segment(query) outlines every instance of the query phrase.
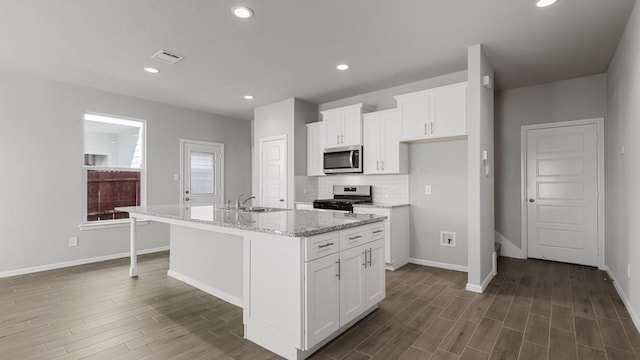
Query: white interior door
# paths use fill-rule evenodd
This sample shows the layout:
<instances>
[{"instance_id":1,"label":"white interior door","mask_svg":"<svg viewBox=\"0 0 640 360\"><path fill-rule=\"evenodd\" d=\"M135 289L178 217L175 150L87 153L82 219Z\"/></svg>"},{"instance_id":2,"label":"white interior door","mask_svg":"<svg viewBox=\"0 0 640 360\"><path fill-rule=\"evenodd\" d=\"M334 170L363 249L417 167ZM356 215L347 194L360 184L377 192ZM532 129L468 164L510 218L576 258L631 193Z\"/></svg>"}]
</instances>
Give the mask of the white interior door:
<instances>
[{"instance_id":1,"label":"white interior door","mask_svg":"<svg viewBox=\"0 0 640 360\"><path fill-rule=\"evenodd\" d=\"M263 206L271 207L284 208L287 206L287 154L286 137L274 139L264 139L260 141L261 145L261 162L260 167L261 171L260 178L260 200Z\"/></svg>"},{"instance_id":2,"label":"white interior door","mask_svg":"<svg viewBox=\"0 0 640 360\"><path fill-rule=\"evenodd\" d=\"M224 144L189 140L181 140L182 166L182 170L181 199L184 204L224 204Z\"/></svg>"},{"instance_id":3,"label":"white interior door","mask_svg":"<svg viewBox=\"0 0 640 360\"><path fill-rule=\"evenodd\" d=\"M598 265L598 132L596 124L581 125L527 130L527 166L527 213L528 257L545 259L594 266Z\"/></svg>"}]
</instances>

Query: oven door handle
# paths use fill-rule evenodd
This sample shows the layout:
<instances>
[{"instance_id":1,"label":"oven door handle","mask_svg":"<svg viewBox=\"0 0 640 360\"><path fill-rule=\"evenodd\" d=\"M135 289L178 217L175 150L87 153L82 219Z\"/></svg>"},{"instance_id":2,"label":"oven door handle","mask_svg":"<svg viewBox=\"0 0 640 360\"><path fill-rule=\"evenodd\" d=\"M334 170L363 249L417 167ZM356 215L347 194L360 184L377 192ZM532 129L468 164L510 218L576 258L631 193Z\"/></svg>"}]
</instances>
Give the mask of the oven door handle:
<instances>
[{"instance_id":1,"label":"oven door handle","mask_svg":"<svg viewBox=\"0 0 640 360\"><path fill-rule=\"evenodd\" d=\"M353 151L350 151L350 168L354 169L354 160L355 150L351 150Z\"/></svg>"}]
</instances>

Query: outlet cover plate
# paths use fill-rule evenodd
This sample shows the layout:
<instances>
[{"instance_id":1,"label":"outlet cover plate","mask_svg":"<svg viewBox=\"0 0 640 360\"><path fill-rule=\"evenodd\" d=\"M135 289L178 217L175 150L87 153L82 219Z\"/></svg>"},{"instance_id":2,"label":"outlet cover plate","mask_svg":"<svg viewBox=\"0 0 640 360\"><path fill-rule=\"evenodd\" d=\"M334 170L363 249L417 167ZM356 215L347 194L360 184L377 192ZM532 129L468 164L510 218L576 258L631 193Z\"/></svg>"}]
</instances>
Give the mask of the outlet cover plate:
<instances>
[{"instance_id":1,"label":"outlet cover plate","mask_svg":"<svg viewBox=\"0 0 640 360\"><path fill-rule=\"evenodd\" d=\"M68 246L73 247L78 246L78 237L76 236L71 236L73 237L69 237L68 244Z\"/></svg>"},{"instance_id":2,"label":"outlet cover plate","mask_svg":"<svg viewBox=\"0 0 640 360\"><path fill-rule=\"evenodd\" d=\"M440 245L442 246L455 247L456 245L456 233L451 231L440 231Z\"/></svg>"}]
</instances>

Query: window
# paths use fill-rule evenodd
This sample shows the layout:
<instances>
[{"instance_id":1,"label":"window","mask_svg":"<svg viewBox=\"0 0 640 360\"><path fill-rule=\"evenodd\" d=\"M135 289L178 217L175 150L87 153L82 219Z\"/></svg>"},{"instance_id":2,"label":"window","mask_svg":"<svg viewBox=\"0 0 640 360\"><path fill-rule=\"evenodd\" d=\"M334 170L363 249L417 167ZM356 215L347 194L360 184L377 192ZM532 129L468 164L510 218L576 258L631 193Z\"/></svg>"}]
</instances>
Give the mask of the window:
<instances>
[{"instance_id":1,"label":"window","mask_svg":"<svg viewBox=\"0 0 640 360\"><path fill-rule=\"evenodd\" d=\"M86 221L88 222L129 218L128 214L116 211L115 207L132 206L137 206L144 203L145 133L144 122L90 114L84 114L84 162L86 174L87 193Z\"/></svg>"}]
</instances>

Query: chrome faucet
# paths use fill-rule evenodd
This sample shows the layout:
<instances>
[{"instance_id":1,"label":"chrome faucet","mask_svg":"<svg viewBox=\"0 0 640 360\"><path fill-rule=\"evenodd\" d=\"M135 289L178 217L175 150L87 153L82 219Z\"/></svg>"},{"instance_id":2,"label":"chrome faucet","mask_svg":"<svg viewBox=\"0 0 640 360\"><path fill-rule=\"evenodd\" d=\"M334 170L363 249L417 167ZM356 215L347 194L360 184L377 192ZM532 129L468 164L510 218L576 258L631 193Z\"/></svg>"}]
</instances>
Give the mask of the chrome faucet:
<instances>
[{"instance_id":1,"label":"chrome faucet","mask_svg":"<svg viewBox=\"0 0 640 360\"><path fill-rule=\"evenodd\" d=\"M243 201L242 204L243 205L248 201L252 200L250 199L255 199L256 197L254 196L252 196L248 198Z\"/></svg>"},{"instance_id":2,"label":"chrome faucet","mask_svg":"<svg viewBox=\"0 0 640 360\"><path fill-rule=\"evenodd\" d=\"M246 199L241 203L240 201L241 197L245 194L241 194L236 198L235 202L235 206L236 210L238 210L242 208L241 205L243 205L248 201L252 199L255 199L255 196L252 196Z\"/></svg>"}]
</instances>

